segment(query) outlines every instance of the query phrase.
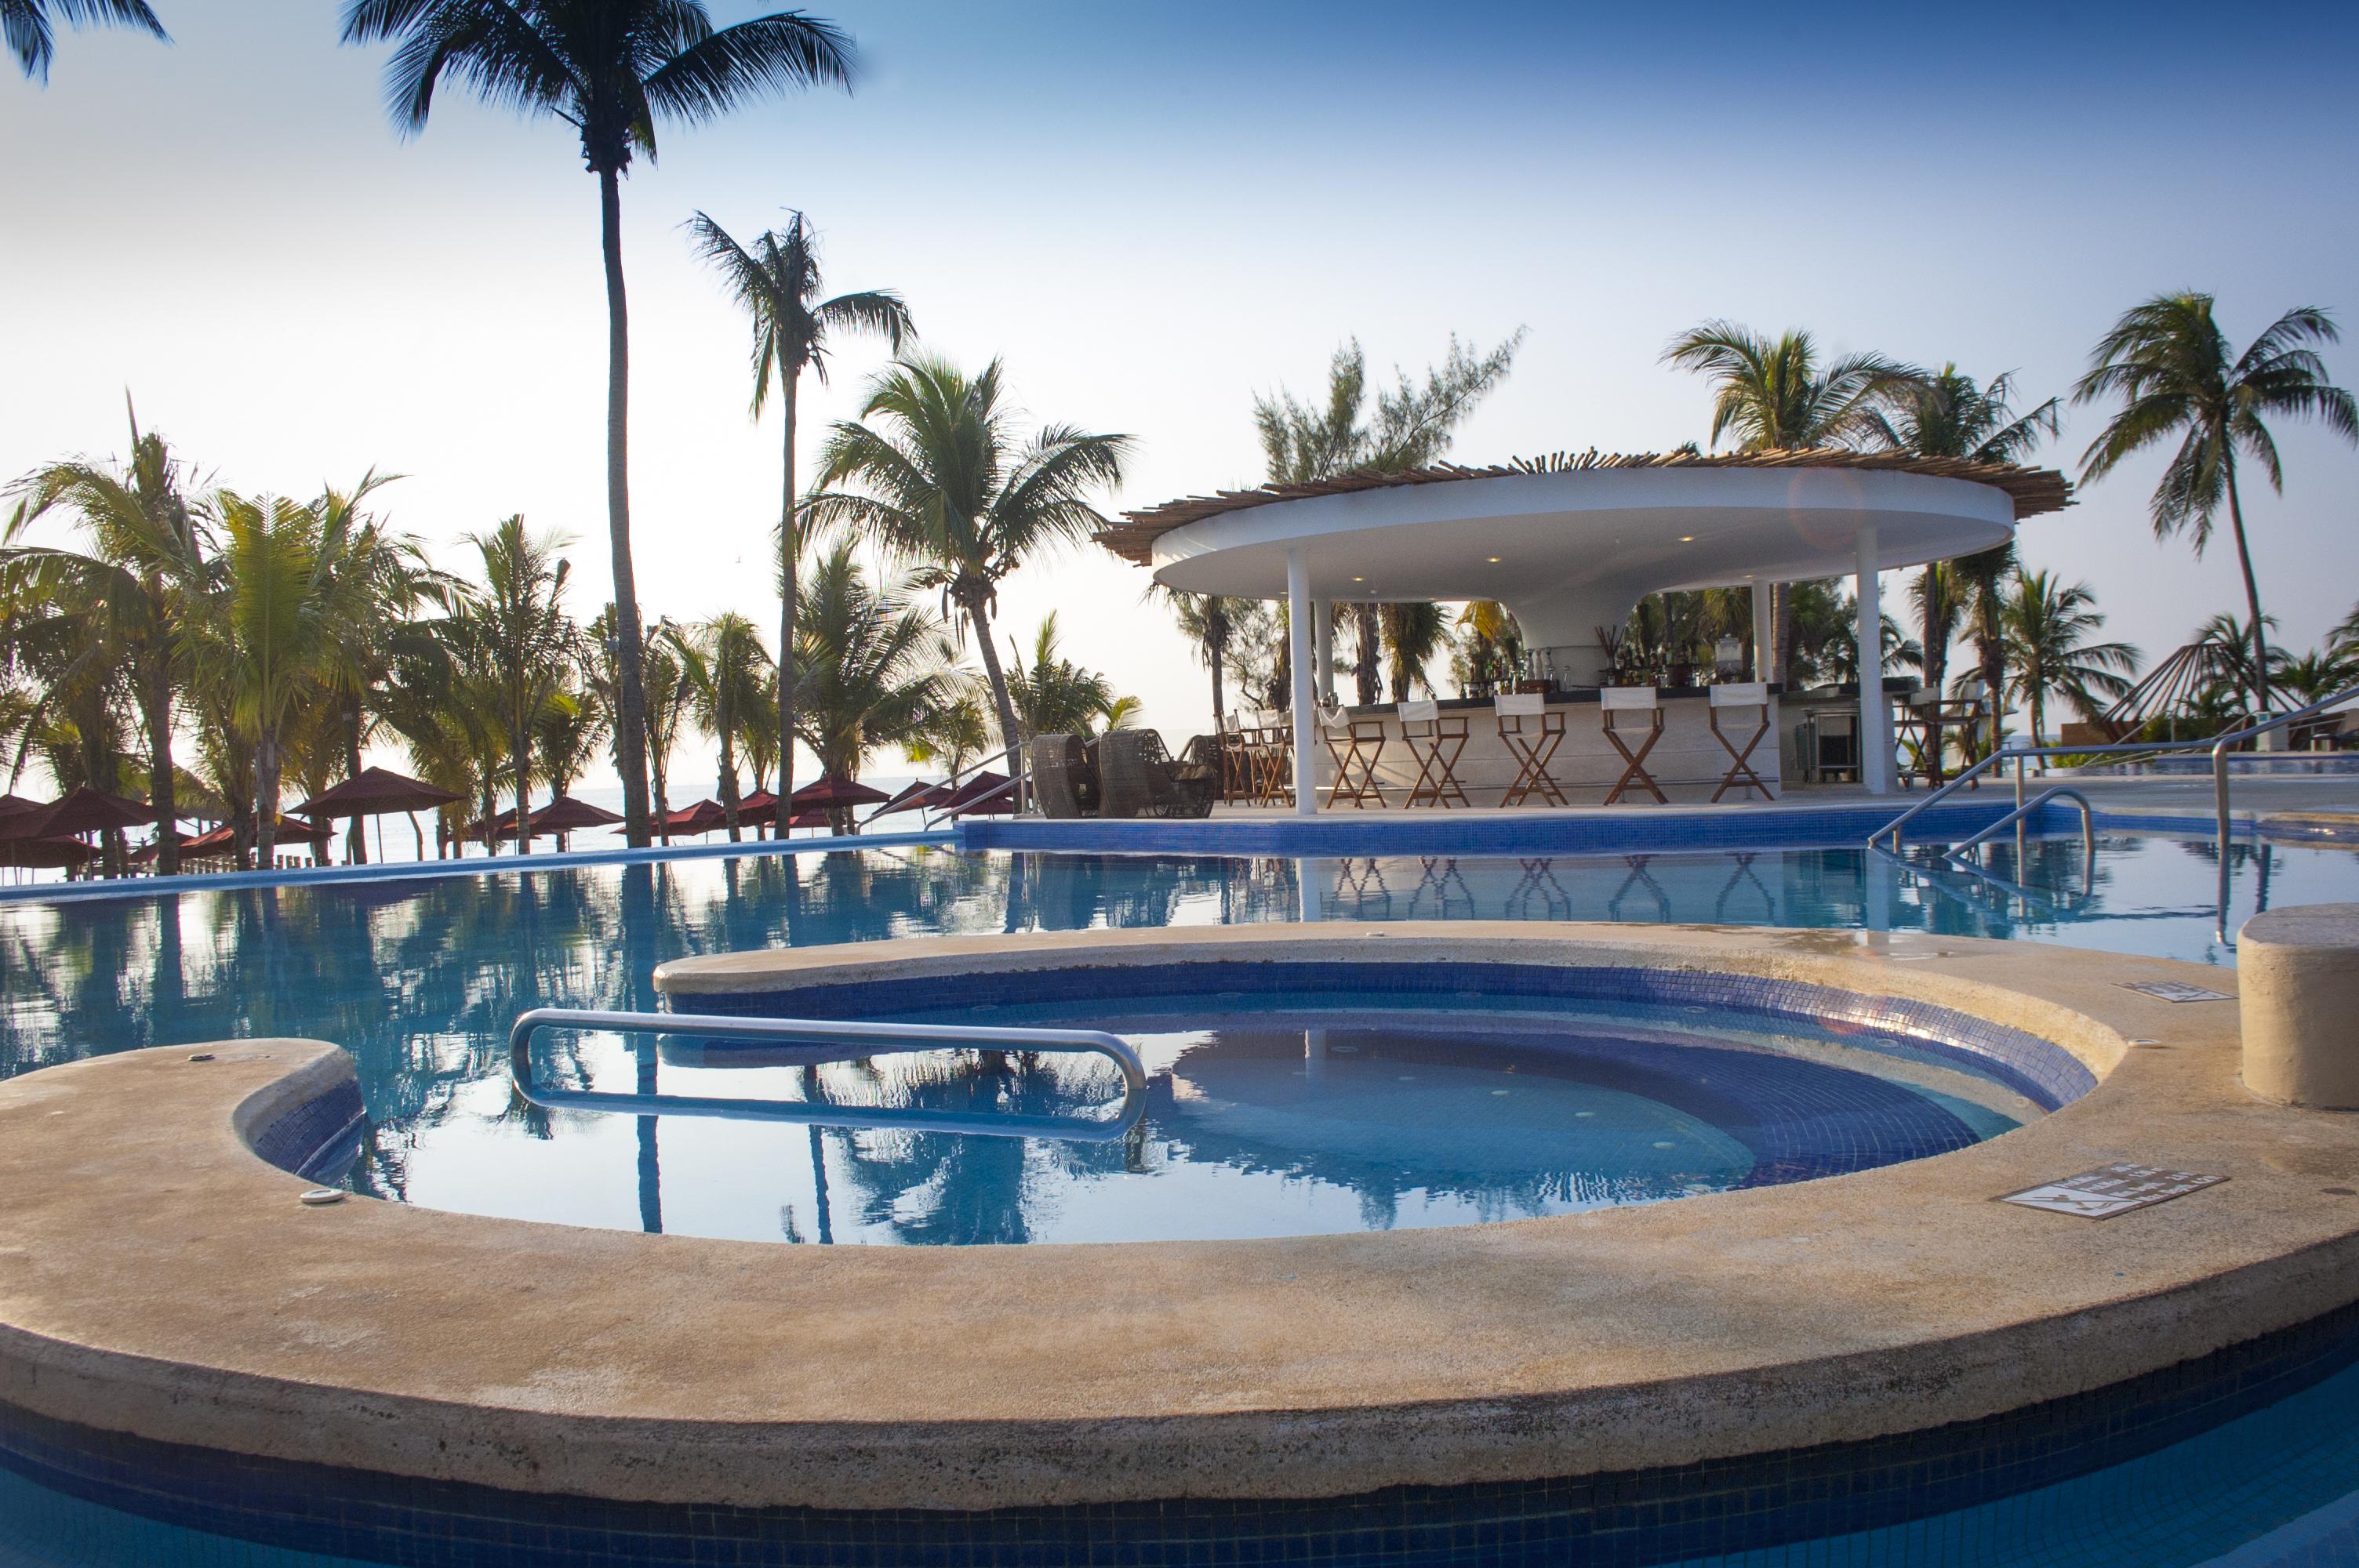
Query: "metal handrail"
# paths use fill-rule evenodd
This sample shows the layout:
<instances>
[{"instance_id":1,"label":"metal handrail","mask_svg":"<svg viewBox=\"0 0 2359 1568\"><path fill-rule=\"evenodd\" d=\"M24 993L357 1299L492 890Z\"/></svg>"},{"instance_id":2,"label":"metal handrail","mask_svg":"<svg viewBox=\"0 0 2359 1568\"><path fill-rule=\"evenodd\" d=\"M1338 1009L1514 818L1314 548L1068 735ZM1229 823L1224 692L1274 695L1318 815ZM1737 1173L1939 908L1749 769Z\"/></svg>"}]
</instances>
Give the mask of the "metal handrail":
<instances>
[{"instance_id":1,"label":"metal handrail","mask_svg":"<svg viewBox=\"0 0 2359 1568\"><path fill-rule=\"evenodd\" d=\"M2267 719L2245 729L2216 738L2212 744L2212 766L2215 794L2218 874L2216 937L2224 945L2232 941L2226 927L2231 881L2229 849L2231 825L2227 749L2232 743L2250 739L2320 713L2359 696L2359 684L2337 694L2286 714Z\"/></svg>"},{"instance_id":2,"label":"metal handrail","mask_svg":"<svg viewBox=\"0 0 2359 1568\"><path fill-rule=\"evenodd\" d=\"M1982 830L1946 849L1942 858L1952 860L2020 821L2030 817L2052 800L2060 796L2071 799L2079 806L2082 816L2084 851L2093 851L2093 809L2084 794L2071 785L2057 785L2047 790L2027 803L2018 806Z\"/></svg>"},{"instance_id":3,"label":"metal handrail","mask_svg":"<svg viewBox=\"0 0 2359 1568\"><path fill-rule=\"evenodd\" d=\"M1008 784L964 804L972 806L1007 791L1014 792L1020 811L1028 777L1029 762L1028 747L1018 746L1011 752L994 752L981 758L968 768L951 773L941 783L941 788L954 791L958 781L988 770L994 762L1009 762L1012 769ZM920 808L922 825L928 829L934 828L939 808L931 806Z\"/></svg>"},{"instance_id":4,"label":"metal handrail","mask_svg":"<svg viewBox=\"0 0 2359 1568\"><path fill-rule=\"evenodd\" d=\"M793 1124L1104 1142L1121 1139L1144 1112L1147 1076L1136 1050L1117 1035L1093 1030L1022 1027L977 1027L537 1008L519 1015L510 1036L510 1072L516 1089L531 1104L560 1109L775 1121ZM549 1028L814 1044L810 1053L794 1053L795 1065L809 1065L899 1052L974 1047L1105 1055L1118 1065L1125 1081L1121 1113L1112 1119L1006 1114L988 1115L908 1108L842 1107L825 1103L608 1092L547 1087L537 1080L531 1055L534 1033ZM766 1054L765 1065L775 1065L780 1057Z\"/></svg>"},{"instance_id":5,"label":"metal handrail","mask_svg":"<svg viewBox=\"0 0 2359 1568\"><path fill-rule=\"evenodd\" d=\"M1889 837L1894 850L1901 849L1900 830L1913 819L2004 761L2047 757L2136 754L2155 755L2210 749L2213 761L2217 822L2223 856L2230 834L2226 752L2234 744L2322 712L2359 697L2358 685L2299 708L2218 736L2190 740L2044 747L2010 747L1993 752L1870 835L1871 846Z\"/></svg>"}]
</instances>

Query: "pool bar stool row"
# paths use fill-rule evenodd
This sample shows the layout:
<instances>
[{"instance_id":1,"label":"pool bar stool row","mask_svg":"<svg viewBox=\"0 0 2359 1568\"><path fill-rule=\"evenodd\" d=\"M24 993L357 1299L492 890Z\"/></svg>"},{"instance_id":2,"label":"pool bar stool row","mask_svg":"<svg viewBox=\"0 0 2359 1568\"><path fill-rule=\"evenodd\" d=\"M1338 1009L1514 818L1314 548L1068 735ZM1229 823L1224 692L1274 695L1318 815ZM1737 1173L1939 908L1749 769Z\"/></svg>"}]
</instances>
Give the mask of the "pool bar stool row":
<instances>
[{"instance_id":1,"label":"pool bar stool row","mask_svg":"<svg viewBox=\"0 0 2359 1568\"><path fill-rule=\"evenodd\" d=\"M1536 692L1503 694L1494 699L1495 723L1516 771L1501 801L1503 808L1538 803L1563 808L1571 803L1551 767L1566 737L1566 708ZM1444 713L1429 699L1397 704L1399 736L1418 771L1400 806L1472 806L1457 770L1471 734L1465 713ZM1776 799L1775 789L1759 774L1751 759L1773 730L1767 685L1758 682L1717 684L1708 689L1708 728L1730 761L1711 798L1716 804L1733 791ZM1620 804L1636 789L1669 804L1647 762L1665 728L1658 693L1651 687L1602 687L1599 703L1600 731L1625 764L1603 804ZM1318 725L1335 770L1326 805L1387 806L1376 772L1391 738L1383 720L1324 708ZM1248 792L1225 796L1265 805L1290 803L1291 730L1267 723L1277 715L1246 716L1240 720L1239 754L1256 755L1250 736L1282 731L1284 739L1259 754L1267 760L1239 770L1258 782ZM1724 729L1723 715L1751 710L1751 723L1733 718Z\"/></svg>"}]
</instances>

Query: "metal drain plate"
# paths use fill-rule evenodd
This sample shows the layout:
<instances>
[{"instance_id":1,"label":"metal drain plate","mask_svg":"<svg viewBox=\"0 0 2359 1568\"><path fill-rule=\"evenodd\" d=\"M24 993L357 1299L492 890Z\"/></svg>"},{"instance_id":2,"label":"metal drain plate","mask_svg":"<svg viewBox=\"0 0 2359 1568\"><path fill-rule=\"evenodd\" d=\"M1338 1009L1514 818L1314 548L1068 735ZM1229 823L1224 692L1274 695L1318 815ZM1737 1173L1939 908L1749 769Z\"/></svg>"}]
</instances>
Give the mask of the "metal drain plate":
<instances>
[{"instance_id":1,"label":"metal drain plate","mask_svg":"<svg viewBox=\"0 0 2359 1568\"><path fill-rule=\"evenodd\" d=\"M2226 1176L2171 1170L2124 1162L2118 1162L2004 1196L2003 1202L2097 1220L2169 1201L2229 1180Z\"/></svg>"}]
</instances>

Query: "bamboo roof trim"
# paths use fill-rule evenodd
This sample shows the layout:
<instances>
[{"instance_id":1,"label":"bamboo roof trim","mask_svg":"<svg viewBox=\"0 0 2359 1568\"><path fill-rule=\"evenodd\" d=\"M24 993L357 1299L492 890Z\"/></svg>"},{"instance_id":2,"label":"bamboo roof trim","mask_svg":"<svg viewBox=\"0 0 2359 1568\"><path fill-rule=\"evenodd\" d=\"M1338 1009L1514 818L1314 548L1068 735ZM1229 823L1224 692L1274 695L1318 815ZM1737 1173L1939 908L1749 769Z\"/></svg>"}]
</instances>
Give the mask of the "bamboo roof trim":
<instances>
[{"instance_id":1,"label":"bamboo roof trim","mask_svg":"<svg viewBox=\"0 0 2359 1568\"><path fill-rule=\"evenodd\" d=\"M1836 469L1899 471L1988 484L2010 495L2017 521L2073 505L2071 482L2058 470L2001 463L1827 448L1710 455L1688 452L1630 454L1562 451L1483 467L1443 464L1391 472L1356 470L1321 481L1276 484L1184 498L1125 514L1123 521L1093 534L1095 541L1120 557L1139 565L1150 565L1154 543L1162 534L1212 516L1291 500L1385 488L1520 475L1556 474L1593 470L1695 468L1731 469Z\"/></svg>"}]
</instances>

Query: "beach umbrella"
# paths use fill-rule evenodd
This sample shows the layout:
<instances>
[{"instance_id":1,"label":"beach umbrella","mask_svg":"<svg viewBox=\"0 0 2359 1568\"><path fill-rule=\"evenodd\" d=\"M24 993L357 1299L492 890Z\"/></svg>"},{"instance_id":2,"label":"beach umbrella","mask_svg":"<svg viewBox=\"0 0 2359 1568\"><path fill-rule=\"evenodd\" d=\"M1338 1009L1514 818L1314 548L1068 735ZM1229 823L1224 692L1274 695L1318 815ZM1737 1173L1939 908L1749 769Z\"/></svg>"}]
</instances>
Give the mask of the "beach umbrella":
<instances>
[{"instance_id":1,"label":"beach umbrella","mask_svg":"<svg viewBox=\"0 0 2359 1568\"><path fill-rule=\"evenodd\" d=\"M766 788L760 788L742 797L737 805L741 822L767 823L775 817L779 797Z\"/></svg>"},{"instance_id":2,"label":"beach umbrella","mask_svg":"<svg viewBox=\"0 0 2359 1568\"><path fill-rule=\"evenodd\" d=\"M814 808L799 812L788 819L786 826L788 830L799 828L824 828L832 826L829 815L825 810Z\"/></svg>"},{"instance_id":3,"label":"beach umbrella","mask_svg":"<svg viewBox=\"0 0 2359 1568\"><path fill-rule=\"evenodd\" d=\"M381 767L371 766L292 808L296 813L319 819L418 811L460 802L462 795Z\"/></svg>"},{"instance_id":4,"label":"beach umbrella","mask_svg":"<svg viewBox=\"0 0 2359 1568\"><path fill-rule=\"evenodd\" d=\"M831 776L824 776L795 791L791 798L794 811L799 814L805 811L872 805L887 801L890 797L883 792L853 780Z\"/></svg>"},{"instance_id":5,"label":"beach umbrella","mask_svg":"<svg viewBox=\"0 0 2359 1568\"><path fill-rule=\"evenodd\" d=\"M943 784L918 780L897 792L870 815L869 820L906 811L925 809L935 806L949 797L951 793Z\"/></svg>"},{"instance_id":6,"label":"beach umbrella","mask_svg":"<svg viewBox=\"0 0 2359 1568\"><path fill-rule=\"evenodd\" d=\"M296 806L295 811L324 821L338 817L410 814L419 860L425 860L424 835L413 814L420 809L432 809L462 801L462 795L385 768L370 766ZM377 828L379 860L385 859L382 822Z\"/></svg>"},{"instance_id":7,"label":"beach umbrella","mask_svg":"<svg viewBox=\"0 0 2359 1568\"><path fill-rule=\"evenodd\" d=\"M71 838L24 837L0 839L0 865L16 869L57 869L80 867L95 858L96 851Z\"/></svg>"},{"instance_id":8,"label":"beach umbrella","mask_svg":"<svg viewBox=\"0 0 2359 1568\"><path fill-rule=\"evenodd\" d=\"M1012 814L1016 807L1011 782L1007 775L985 769L936 805L951 816Z\"/></svg>"},{"instance_id":9,"label":"beach umbrella","mask_svg":"<svg viewBox=\"0 0 2359 1568\"><path fill-rule=\"evenodd\" d=\"M663 831L675 836L701 836L725 825L725 813L716 801L705 799L669 813L662 821Z\"/></svg>"},{"instance_id":10,"label":"beach umbrella","mask_svg":"<svg viewBox=\"0 0 2359 1568\"><path fill-rule=\"evenodd\" d=\"M530 821L536 834L565 833L590 827L612 825L625 820L620 815L562 794L531 814Z\"/></svg>"},{"instance_id":11,"label":"beach umbrella","mask_svg":"<svg viewBox=\"0 0 2359 1568\"><path fill-rule=\"evenodd\" d=\"M182 841L181 851L184 857L202 858L233 853L236 847L235 832L232 825L224 824ZM301 840L323 846L331 832L322 825L283 813L277 818L276 832L277 838L286 841Z\"/></svg>"},{"instance_id":12,"label":"beach umbrella","mask_svg":"<svg viewBox=\"0 0 2359 1568\"><path fill-rule=\"evenodd\" d=\"M55 803L36 812L12 816L0 825L0 829L24 838L54 838L154 825L156 812L143 802L80 785Z\"/></svg>"}]
</instances>

